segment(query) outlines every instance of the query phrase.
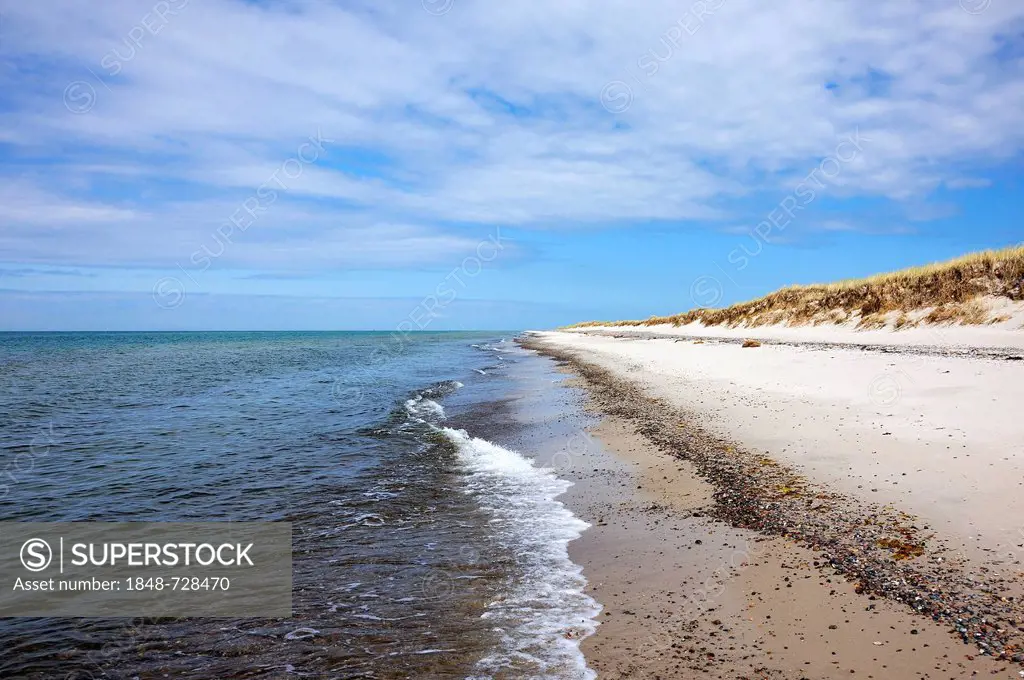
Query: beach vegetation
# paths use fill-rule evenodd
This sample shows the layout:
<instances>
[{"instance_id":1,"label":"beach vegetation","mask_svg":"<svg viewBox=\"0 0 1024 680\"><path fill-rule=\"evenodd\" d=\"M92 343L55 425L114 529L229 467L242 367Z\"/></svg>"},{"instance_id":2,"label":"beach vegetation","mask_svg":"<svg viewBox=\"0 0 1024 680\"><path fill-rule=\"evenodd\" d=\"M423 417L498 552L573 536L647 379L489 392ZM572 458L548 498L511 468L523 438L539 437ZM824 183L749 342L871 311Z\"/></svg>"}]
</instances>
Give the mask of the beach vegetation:
<instances>
[{"instance_id":1,"label":"beach vegetation","mask_svg":"<svg viewBox=\"0 0 1024 680\"><path fill-rule=\"evenodd\" d=\"M699 323L705 326L738 326L850 324L860 328L896 327L905 328L931 324L976 324L997 323L1008 318L992 306L994 302L1024 303L1024 244L1002 249L972 253L955 259L862 278L826 283L789 286L759 298L722 308L699 308L669 316L652 316L644 320L594 321L580 323L566 327L684 325Z\"/></svg>"}]
</instances>

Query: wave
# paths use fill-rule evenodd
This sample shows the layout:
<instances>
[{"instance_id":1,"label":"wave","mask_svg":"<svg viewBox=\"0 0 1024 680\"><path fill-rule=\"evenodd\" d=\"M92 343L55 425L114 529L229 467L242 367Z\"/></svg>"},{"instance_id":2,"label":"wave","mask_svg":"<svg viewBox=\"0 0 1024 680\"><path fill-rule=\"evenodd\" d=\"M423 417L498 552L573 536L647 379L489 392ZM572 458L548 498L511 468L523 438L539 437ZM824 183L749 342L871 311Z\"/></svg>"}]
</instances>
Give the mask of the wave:
<instances>
[{"instance_id":1,"label":"wave","mask_svg":"<svg viewBox=\"0 0 1024 680\"><path fill-rule=\"evenodd\" d=\"M504 337L499 341L494 343L472 344L469 346L478 350L496 352L503 351L509 347Z\"/></svg>"},{"instance_id":2,"label":"wave","mask_svg":"<svg viewBox=\"0 0 1024 680\"><path fill-rule=\"evenodd\" d=\"M547 469L537 467L522 455L483 439L472 437L463 430L442 427L441 432L456 446L458 458L466 474L467 493L472 494L490 515L496 539L508 554L516 556L518 568L503 596L487 605L483 619L499 634L500 642L496 650L478 663L476 678L511 675L520 678L548 678L557 677L589 680L597 676L587 667L579 642L595 632L601 606L584 592L586 583L581 567L573 563L568 556L568 544L589 527L556 499L572 485Z\"/></svg>"},{"instance_id":3,"label":"wave","mask_svg":"<svg viewBox=\"0 0 1024 680\"><path fill-rule=\"evenodd\" d=\"M420 391L419 394L425 397L436 398L440 398L451 394L460 388L464 387L463 383L456 380L445 380Z\"/></svg>"},{"instance_id":4,"label":"wave","mask_svg":"<svg viewBox=\"0 0 1024 680\"><path fill-rule=\"evenodd\" d=\"M422 423L429 422L433 420L441 420L445 418L445 413L441 404L429 398L424 397L422 394L418 394L405 402L405 408L409 416L413 421Z\"/></svg>"},{"instance_id":5,"label":"wave","mask_svg":"<svg viewBox=\"0 0 1024 680\"><path fill-rule=\"evenodd\" d=\"M514 451L445 425L446 415L442 399L463 386L456 381L447 381L413 392L392 411L390 431L442 437L450 442L465 493L487 514L488 542L513 561L499 596L487 604L479 622L495 635L497 641L477 663L468 680L510 677L541 680L555 677L574 680L591 680L597 676L588 668L579 643L595 631L601 606L583 591L587 585L580 566L573 563L568 554L568 544L590 526L575 516L558 498L573 484L557 477L552 470L535 466L531 460ZM382 518L370 512L350 518L344 529L382 525ZM362 497L370 504L377 494L366 491Z\"/></svg>"}]
</instances>

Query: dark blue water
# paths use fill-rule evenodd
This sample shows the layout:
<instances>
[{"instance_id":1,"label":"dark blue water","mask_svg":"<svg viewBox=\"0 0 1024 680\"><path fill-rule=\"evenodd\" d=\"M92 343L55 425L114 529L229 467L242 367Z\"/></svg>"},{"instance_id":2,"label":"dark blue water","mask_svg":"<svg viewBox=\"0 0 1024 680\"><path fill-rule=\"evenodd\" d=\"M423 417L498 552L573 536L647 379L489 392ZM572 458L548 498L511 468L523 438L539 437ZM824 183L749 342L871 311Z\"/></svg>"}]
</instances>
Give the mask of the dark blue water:
<instances>
[{"instance_id":1,"label":"dark blue water","mask_svg":"<svg viewBox=\"0 0 1024 680\"><path fill-rule=\"evenodd\" d=\"M498 333L427 333L402 336L371 333L230 333L0 333L0 519L24 521L172 521L283 520L294 522L295 617L284 620L195 620L129 621L10 619L0 621L0 678L228 677L585 677L570 648L511 634L519 614L554 621L551 638L562 637L559 592L576 596L580 581L564 556L564 545L581 529L554 498L564 488L554 476L535 469L525 458L475 438L474 427L492 418L509 384L509 370L526 356ZM525 566L552 576L532 579L554 594L544 603L522 587ZM527 537L513 530L526 520L536 526ZM494 605L517 598L527 603L516 609Z\"/></svg>"}]
</instances>

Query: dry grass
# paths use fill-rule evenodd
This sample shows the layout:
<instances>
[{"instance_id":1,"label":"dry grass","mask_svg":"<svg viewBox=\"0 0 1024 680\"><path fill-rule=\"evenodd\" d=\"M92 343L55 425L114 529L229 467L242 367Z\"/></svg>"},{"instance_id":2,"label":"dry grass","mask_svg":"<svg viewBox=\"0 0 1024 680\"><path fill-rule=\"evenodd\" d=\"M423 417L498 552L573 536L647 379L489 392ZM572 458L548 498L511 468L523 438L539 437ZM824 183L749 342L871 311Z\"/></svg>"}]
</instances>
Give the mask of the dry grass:
<instances>
[{"instance_id":1,"label":"dry grass","mask_svg":"<svg viewBox=\"0 0 1024 680\"><path fill-rule=\"evenodd\" d=\"M568 327L679 325L700 322L705 325L760 326L786 323L792 325L842 323L856 318L859 327L876 327L891 322L898 327L909 327L921 322L977 324L989 322L988 311L978 299L983 296L1003 297L1013 301L1024 300L1024 244L999 250L973 253L952 260L859 279L839 281L834 283L787 287L760 298L721 309L700 308L684 313L667 316L653 316L645 320L584 322ZM914 320L907 314L932 308L923 318Z\"/></svg>"}]
</instances>

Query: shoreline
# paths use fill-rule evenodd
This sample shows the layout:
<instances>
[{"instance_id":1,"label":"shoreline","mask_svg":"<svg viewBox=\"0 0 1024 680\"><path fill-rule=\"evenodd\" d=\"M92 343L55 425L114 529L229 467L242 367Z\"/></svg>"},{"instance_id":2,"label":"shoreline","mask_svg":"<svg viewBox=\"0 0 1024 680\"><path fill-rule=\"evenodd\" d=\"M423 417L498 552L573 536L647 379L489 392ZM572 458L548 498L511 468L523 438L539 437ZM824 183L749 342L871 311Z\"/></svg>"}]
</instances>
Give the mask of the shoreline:
<instances>
[{"instance_id":1,"label":"shoreline","mask_svg":"<svg viewBox=\"0 0 1024 680\"><path fill-rule=\"evenodd\" d=\"M592 527L569 547L574 560L582 565L593 595L606 607L597 633L583 642L585 654L600 677L667 677L680 670L720 671L730 677L788 677L797 672L809 677L829 677L838 670L882 677L897 671L902 678L939 670L945 676L969 675L974 671L1016 678L1019 607L984 592L1001 592L999 577L967 578L959 567L928 559L943 552L906 515L892 509L870 506L815 486L766 455L749 453L696 425L693 415L665 403L590 361L587 354L559 348L534 335L521 343L568 367L586 389L590 409L603 417L591 433L604 445L583 452L567 471L577 484L563 498ZM921 545L925 556L903 560L900 551L916 552ZM954 624L957 628L966 645L948 634Z\"/></svg>"},{"instance_id":2,"label":"shoreline","mask_svg":"<svg viewBox=\"0 0 1024 680\"><path fill-rule=\"evenodd\" d=\"M736 342L708 340L626 339L576 333L544 335L550 345L585 356L590 362L637 386L641 391L685 412L708 435L767 455L794 474L869 504L889 505L920 518L927 529L944 538L956 558L984 563L999 555L1007 568L1019 565L1024 548L1024 424L1017 407L1024 399L1024 363L985 357L900 351L896 348L823 347L813 344L764 345L746 348Z\"/></svg>"}]
</instances>

